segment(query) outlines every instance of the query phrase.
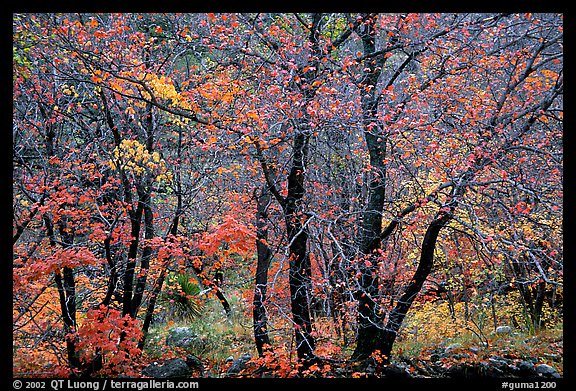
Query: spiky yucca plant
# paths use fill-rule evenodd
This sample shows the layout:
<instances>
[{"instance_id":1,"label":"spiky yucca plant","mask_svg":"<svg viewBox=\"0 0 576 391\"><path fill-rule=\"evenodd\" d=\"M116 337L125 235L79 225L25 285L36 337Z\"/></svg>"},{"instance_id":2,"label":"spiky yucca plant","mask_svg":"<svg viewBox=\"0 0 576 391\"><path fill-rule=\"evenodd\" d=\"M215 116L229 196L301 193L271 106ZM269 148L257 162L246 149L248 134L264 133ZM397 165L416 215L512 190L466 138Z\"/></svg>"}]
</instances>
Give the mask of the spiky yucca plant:
<instances>
[{"instance_id":1,"label":"spiky yucca plant","mask_svg":"<svg viewBox=\"0 0 576 391\"><path fill-rule=\"evenodd\" d=\"M181 273L171 273L167 276L165 288L163 292L162 299L164 305L169 311L172 317L183 319L192 319L202 314L202 305L198 298L201 290L198 284L192 280L194 278L187 274Z\"/></svg>"}]
</instances>

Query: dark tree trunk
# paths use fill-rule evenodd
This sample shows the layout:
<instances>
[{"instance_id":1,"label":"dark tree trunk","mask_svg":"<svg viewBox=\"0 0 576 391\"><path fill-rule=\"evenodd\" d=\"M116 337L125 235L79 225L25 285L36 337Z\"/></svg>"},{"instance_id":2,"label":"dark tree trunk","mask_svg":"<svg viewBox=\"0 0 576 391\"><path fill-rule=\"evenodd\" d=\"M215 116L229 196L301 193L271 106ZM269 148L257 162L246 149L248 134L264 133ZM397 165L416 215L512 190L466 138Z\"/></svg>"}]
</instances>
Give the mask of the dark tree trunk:
<instances>
[{"instance_id":1,"label":"dark tree trunk","mask_svg":"<svg viewBox=\"0 0 576 391\"><path fill-rule=\"evenodd\" d=\"M143 335L138 345L139 349L143 349L150 325L152 322L156 303L163 286L167 273L167 267L162 267L159 275L155 282L150 295L142 328ZM175 214L172 222L167 232L168 240L172 240L178 233L180 217L183 212L182 197L182 183L179 168L175 173L176 183L177 189L176 194L177 202ZM182 151L182 131L179 127L177 149L177 155L179 160L181 159Z\"/></svg>"},{"instance_id":2,"label":"dark tree trunk","mask_svg":"<svg viewBox=\"0 0 576 391\"><path fill-rule=\"evenodd\" d=\"M228 301L222 292L220 287L223 282L223 272L220 270L216 270L214 275L213 282L213 287L215 290L215 294L218 299L222 305L227 316L231 315L231 307Z\"/></svg>"},{"instance_id":3,"label":"dark tree trunk","mask_svg":"<svg viewBox=\"0 0 576 391\"><path fill-rule=\"evenodd\" d=\"M356 348L352 356L353 359L361 359L373 353L382 324L382 317L376 301L379 294L379 286L378 269L379 261L373 252L381 247L381 235L382 213L384 203L385 189L384 167L382 162L385 150L379 142L372 140L375 136L366 133L367 141L370 146L370 159L378 170L373 173L373 177L370 183L368 202L363 217L360 234L360 257L357 266L360 273L359 282L359 289L356 293L358 304L358 331Z\"/></svg>"},{"instance_id":4,"label":"dark tree trunk","mask_svg":"<svg viewBox=\"0 0 576 391\"><path fill-rule=\"evenodd\" d=\"M410 282L404 289L403 293L396 305L390 314L386 326L381 332L381 336L378 341L377 348L384 357L389 360L394 342L405 317L411 306L415 298L420 291L426 279L432 270L434 258L434 253L439 232L451 218L450 214L441 211L440 214L432 221L428 227L423 240L420 259L417 269Z\"/></svg>"},{"instance_id":5,"label":"dark tree trunk","mask_svg":"<svg viewBox=\"0 0 576 391\"><path fill-rule=\"evenodd\" d=\"M267 329L267 318L265 305L267 286L268 274L272 253L267 243L268 238L267 217L267 209L271 200L271 196L269 191L265 185L260 194L256 195L257 203L256 226L257 266L256 270L254 296L253 303L253 325L255 342L258 353L262 356L267 347L271 345Z\"/></svg>"},{"instance_id":6,"label":"dark tree trunk","mask_svg":"<svg viewBox=\"0 0 576 391\"><path fill-rule=\"evenodd\" d=\"M309 134L307 129L299 129L294 140L292 165L288 180L288 193L286 199L284 211L289 243L289 260L290 264L289 279L292 313L295 324L295 333L298 359L311 360L314 356L315 341L311 334L312 330L310 311L311 265L307 250L308 230L307 225L301 221L305 216L298 210L304 194L304 163L307 155Z\"/></svg>"},{"instance_id":7,"label":"dark tree trunk","mask_svg":"<svg viewBox=\"0 0 576 391\"><path fill-rule=\"evenodd\" d=\"M81 369L81 363L76 348L76 337L74 337L76 330L75 285L72 270L68 268L63 269L64 277L59 273L55 273L55 279L59 295L59 299L64 326L64 329L67 335L66 340L66 348L69 366L73 369Z\"/></svg>"},{"instance_id":8,"label":"dark tree trunk","mask_svg":"<svg viewBox=\"0 0 576 391\"><path fill-rule=\"evenodd\" d=\"M129 247L126 267L124 271L123 282L123 306L122 315L129 315L134 318L134 312L132 299L133 297L133 285L136 265L136 261L139 244L139 239L141 227L141 223L143 212L143 203L139 201L136 210L129 212L131 223L131 241Z\"/></svg>"},{"instance_id":9,"label":"dark tree trunk","mask_svg":"<svg viewBox=\"0 0 576 391\"><path fill-rule=\"evenodd\" d=\"M149 246L144 246L142 253L139 277L137 279L132 302L132 307L133 317L135 318L141 305L146 285L150 264L150 260L153 256L154 250ZM144 207L144 239L150 239L154 238L155 234L153 212L150 204L151 200L150 191L151 187L147 186L142 192L141 196Z\"/></svg>"},{"instance_id":10,"label":"dark tree trunk","mask_svg":"<svg viewBox=\"0 0 576 391\"><path fill-rule=\"evenodd\" d=\"M110 269L110 276L107 287L107 291L104 298L100 304L108 307L116 290L116 286L118 278L116 268L116 264L112 257L111 248L111 244L112 236L110 232L104 240L105 255L108 265Z\"/></svg>"},{"instance_id":11,"label":"dark tree trunk","mask_svg":"<svg viewBox=\"0 0 576 391\"><path fill-rule=\"evenodd\" d=\"M546 282L542 281L532 287L522 282L530 279L529 262L525 257L521 257L523 258L512 262L512 268L517 280L520 281L517 285L520 293L524 308L530 318L530 327L535 331L542 329L542 314L545 296Z\"/></svg>"},{"instance_id":12,"label":"dark tree trunk","mask_svg":"<svg viewBox=\"0 0 576 391\"><path fill-rule=\"evenodd\" d=\"M82 364L77 351L76 346L77 339L76 334L76 301L75 280L73 270L68 267L64 267L61 275L58 270L54 276L58 291L60 308L64 325L64 331L66 335L66 347L68 362L71 369L76 370L81 369ZM58 224L59 232L61 237L62 247L65 249L73 245L74 237L74 233L67 233L65 220L60 220ZM48 126L45 137L45 144L47 156L50 157L55 156L54 141L56 135L52 126ZM56 239L54 226L49 216L45 214L42 217L46 229L46 233L52 248L56 248ZM47 119L44 109L40 106L42 116ZM48 168L51 172L51 167ZM51 174L56 176L56 173Z\"/></svg>"},{"instance_id":13,"label":"dark tree trunk","mask_svg":"<svg viewBox=\"0 0 576 391\"><path fill-rule=\"evenodd\" d=\"M73 271L69 267L64 267L61 274L58 270L54 275L59 297L59 301L66 338L66 348L68 363L71 369L76 370L81 369L82 365L76 347L77 338L75 337L76 327L76 305L75 282ZM48 216L44 214L43 219L51 247L55 248L56 244L56 239L53 224ZM72 245L72 238L65 234L62 225L60 231L65 235L62 239L64 249Z\"/></svg>"},{"instance_id":14,"label":"dark tree trunk","mask_svg":"<svg viewBox=\"0 0 576 391\"><path fill-rule=\"evenodd\" d=\"M155 282L148 304L147 309L142 328L143 335L139 342L138 347L139 349L143 349L144 347L148 331L153 319L153 315L157 299L162 289L165 279L167 272L167 268L163 268Z\"/></svg>"},{"instance_id":15,"label":"dark tree trunk","mask_svg":"<svg viewBox=\"0 0 576 391\"><path fill-rule=\"evenodd\" d=\"M546 282L542 280L536 285L535 290L535 297L534 310L532 315L531 313L531 319L535 332L545 327L544 326L542 318L543 310L546 288Z\"/></svg>"},{"instance_id":16,"label":"dark tree trunk","mask_svg":"<svg viewBox=\"0 0 576 391\"><path fill-rule=\"evenodd\" d=\"M133 318L135 318L141 303L146 284L150 259L153 255L153 251L151 247L147 246L143 248L140 266L140 271L134 287L134 279L137 253L139 245L139 237L142 221L142 214L144 218L144 239L151 239L155 236L154 227L154 220L151 205L151 199L152 179L149 174L145 174L136 186L138 197L138 207L133 217L131 214L132 232L132 241L130 247L124 283L123 315L129 314ZM147 104L146 127L145 132L146 148L149 153L153 152L154 135L155 127L153 108L152 104Z\"/></svg>"},{"instance_id":17,"label":"dark tree trunk","mask_svg":"<svg viewBox=\"0 0 576 391\"><path fill-rule=\"evenodd\" d=\"M303 221L308 217L300 210L304 194L304 182L308 150L308 144L311 133L310 125L311 121L308 111L309 104L315 96L318 86L315 82L320 74L320 59L325 55L319 45L320 23L322 18L322 14L312 14L309 39L311 46L312 55L307 63L299 68L298 75L300 80L294 84L303 95L304 99L296 126L292 148L292 153L286 198L281 195L276 187L272 177L270 168L263 154L263 150L256 139L254 143L269 189L281 206L283 210L289 244L289 281L291 301L291 311L293 317L298 358L308 364L315 360L314 352L315 342L312 334L312 324L310 310L311 271L310 259L307 250L308 232L307 223Z\"/></svg>"},{"instance_id":18,"label":"dark tree trunk","mask_svg":"<svg viewBox=\"0 0 576 391\"><path fill-rule=\"evenodd\" d=\"M150 295L142 328L143 334L139 342L138 347L139 349L143 349L145 344L148 331L153 319L153 316L157 299L161 291L167 274L168 268L166 267L162 267L159 275L155 282ZM169 230L168 234L173 236L168 238L169 242L177 234L179 222L179 218L181 211L181 197L179 192L176 213Z\"/></svg>"},{"instance_id":19,"label":"dark tree trunk","mask_svg":"<svg viewBox=\"0 0 576 391\"><path fill-rule=\"evenodd\" d=\"M386 181L386 165L384 161L386 154L386 137L378 124L377 115L377 106L378 100L375 92L383 63L381 58L373 57L365 60L363 66L365 71L360 85L364 135L366 139L372 169L367 203L362 219L359 242L360 258L357 265L360 276L358 282L359 288L355 295L358 302L358 331L356 348L352 355L352 359L362 359L368 356L374 351L382 324L382 315L376 301L379 294L378 261L373 252L381 247L382 215L385 199ZM365 54L371 54L375 52L375 29L372 20L365 24L359 33L361 37Z\"/></svg>"}]
</instances>

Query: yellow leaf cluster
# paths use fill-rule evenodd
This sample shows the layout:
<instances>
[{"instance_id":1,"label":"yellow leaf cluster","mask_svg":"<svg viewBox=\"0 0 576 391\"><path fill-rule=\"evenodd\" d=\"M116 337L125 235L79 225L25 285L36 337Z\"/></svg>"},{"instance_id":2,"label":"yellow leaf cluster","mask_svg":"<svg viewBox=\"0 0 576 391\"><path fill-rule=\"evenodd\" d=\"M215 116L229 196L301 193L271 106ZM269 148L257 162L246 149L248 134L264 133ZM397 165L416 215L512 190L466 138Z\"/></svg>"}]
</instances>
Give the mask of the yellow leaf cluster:
<instances>
[{"instance_id":1,"label":"yellow leaf cluster","mask_svg":"<svg viewBox=\"0 0 576 391\"><path fill-rule=\"evenodd\" d=\"M157 99L168 101L170 106L189 111L197 111L198 107L195 103L176 90L174 83L171 79L165 76L159 76L155 74L146 74L145 80ZM143 91L145 98L150 99L149 94L145 91ZM183 124L188 122L186 119Z\"/></svg>"},{"instance_id":2,"label":"yellow leaf cluster","mask_svg":"<svg viewBox=\"0 0 576 391\"><path fill-rule=\"evenodd\" d=\"M121 169L139 176L145 173L149 173L154 175L156 181L165 181L169 182L172 178L172 174L168 170L164 160L160 156L158 152L154 152L150 153L145 146L136 140L123 140L120 145L113 150L109 165L113 170Z\"/></svg>"},{"instance_id":3,"label":"yellow leaf cluster","mask_svg":"<svg viewBox=\"0 0 576 391\"><path fill-rule=\"evenodd\" d=\"M79 96L75 89L73 85L67 86L69 85L63 85L62 87L62 91L65 95L72 96L76 98Z\"/></svg>"},{"instance_id":4,"label":"yellow leaf cluster","mask_svg":"<svg viewBox=\"0 0 576 391\"><path fill-rule=\"evenodd\" d=\"M149 85L154 91L159 98L166 99L171 99L174 101L179 100L179 93L177 92L173 83L170 79L164 76L159 77L154 74L147 74L146 79L149 83Z\"/></svg>"}]
</instances>

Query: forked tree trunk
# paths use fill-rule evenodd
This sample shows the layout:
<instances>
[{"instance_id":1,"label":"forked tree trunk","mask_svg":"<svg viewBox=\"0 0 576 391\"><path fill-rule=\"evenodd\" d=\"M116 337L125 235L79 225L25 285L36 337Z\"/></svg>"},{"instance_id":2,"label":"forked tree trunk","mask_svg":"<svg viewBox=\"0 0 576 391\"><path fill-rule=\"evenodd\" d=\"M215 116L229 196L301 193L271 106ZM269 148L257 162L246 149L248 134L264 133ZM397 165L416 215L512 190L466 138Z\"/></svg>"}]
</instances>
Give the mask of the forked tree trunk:
<instances>
[{"instance_id":1,"label":"forked tree trunk","mask_svg":"<svg viewBox=\"0 0 576 391\"><path fill-rule=\"evenodd\" d=\"M449 213L441 212L428 226L422 243L420 259L418 266L409 284L404 288L403 293L396 305L389 315L387 323L383 330L381 330L381 335L378 341L377 348L387 361L390 359L392 348L404 319L417 295L420 291L426 279L432 270L434 258L434 253L439 232L452 217Z\"/></svg>"}]
</instances>

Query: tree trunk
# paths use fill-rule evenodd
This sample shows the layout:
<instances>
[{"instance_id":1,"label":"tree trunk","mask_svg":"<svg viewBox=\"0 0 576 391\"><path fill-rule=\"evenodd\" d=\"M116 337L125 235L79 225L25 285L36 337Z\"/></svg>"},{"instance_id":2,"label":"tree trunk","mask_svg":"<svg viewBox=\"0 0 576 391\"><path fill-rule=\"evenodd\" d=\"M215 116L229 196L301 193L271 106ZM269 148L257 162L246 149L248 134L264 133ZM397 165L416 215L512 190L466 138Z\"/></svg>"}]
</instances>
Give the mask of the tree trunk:
<instances>
[{"instance_id":1,"label":"tree trunk","mask_svg":"<svg viewBox=\"0 0 576 391\"><path fill-rule=\"evenodd\" d=\"M133 317L135 318L141 305L146 285L150 264L150 260L153 256L154 252L152 248L146 245L143 249L139 275L136 282L134 293L132 300L132 307ZM151 201L150 191L152 190L148 183L143 190L141 195L144 208L144 239L150 239L154 238L155 234L153 212L150 205Z\"/></svg>"},{"instance_id":2,"label":"tree trunk","mask_svg":"<svg viewBox=\"0 0 576 391\"><path fill-rule=\"evenodd\" d=\"M220 270L216 270L214 276L212 283L213 287L215 290L215 294L218 299L222 305L227 316L230 316L231 312L231 307L228 301L222 292L220 287L223 282L223 272Z\"/></svg>"},{"instance_id":3,"label":"tree trunk","mask_svg":"<svg viewBox=\"0 0 576 391\"><path fill-rule=\"evenodd\" d=\"M64 277L58 272L55 273L55 279L59 295L59 299L64 326L64 330L67 335L66 338L66 347L69 366L73 369L81 369L81 363L76 348L76 338L74 335L76 331L75 285L72 270L69 268L63 268Z\"/></svg>"},{"instance_id":4,"label":"tree trunk","mask_svg":"<svg viewBox=\"0 0 576 391\"><path fill-rule=\"evenodd\" d=\"M156 280L149 300L143 324L142 329L143 334L138 344L138 348L142 350L144 347L149 328L153 318L153 315L157 299L162 289L165 279L167 272L167 268L162 268L159 276Z\"/></svg>"},{"instance_id":5,"label":"tree trunk","mask_svg":"<svg viewBox=\"0 0 576 391\"><path fill-rule=\"evenodd\" d=\"M420 291L426 279L432 270L434 258L434 253L439 232L451 218L450 214L441 211L428 227L423 240L420 259L417 269L410 282L404 289L403 294L390 314L385 328L381 331L381 335L378 341L377 348L387 361L390 359L392 348L402 323L416 296Z\"/></svg>"},{"instance_id":6,"label":"tree trunk","mask_svg":"<svg viewBox=\"0 0 576 391\"><path fill-rule=\"evenodd\" d=\"M122 316L129 315L134 318L133 300L133 285L136 265L136 261L139 244L139 239L141 227L141 223L143 212L143 203L139 200L135 211L129 211L131 223L131 241L129 247L126 267L124 271L123 282L123 303Z\"/></svg>"},{"instance_id":7,"label":"tree trunk","mask_svg":"<svg viewBox=\"0 0 576 391\"><path fill-rule=\"evenodd\" d=\"M168 271L167 267L162 267L160 274L156 280L149 299L147 308L142 328L143 335L138 345L139 349L143 349L146 339L150 324L152 323L156 302L161 291ZM177 202L175 214L171 224L167 232L168 240L173 240L173 237L177 236L179 227L180 217L183 212L182 197L182 183L179 169L175 171L175 176L177 189L176 194ZM178 128L177 156L180 161L182 155L182 129Z\"/></svg>"},{"instance_id":8,"label":"tree trunk","mask_svg":"<svg viewBox=\"0 0 576 391\"><path fill-rule=\"evenodd\" d=\"M356 294L358 302L358 331L356 347L351 359L361 359L370 355L375 348L379 332L382 326L382 316L376 300L379 295L379 286L378 269L379 261L373 252L381 247L381 235L382 213L385 195L385 187L384 168L382 162L385 150L380 143L372 139L376 136L366 133L367 141L370 146L370 154L371 162L380 169L373 174L369 189L369 198L363 217L360 234L360 258L357 265L360 275L358 283L360 288Z\"/></svg>"},{"instance_id":9,"label":"tree trunk","mask_svg":"<svg viewBox=\"0 0 576 391\"><path fill-rule=\"evenodd\" d=\"M295 326L295 333L298 359L311 360L314 356L315 341L312 335L312 326L310 312L311 266L307 250L308 230L307 225L300 220L304 217L298 209L304 195L304 175L305 169L304 164L307 155L309 134L308 129L299 129L294 140L292 165L288 180L288 194L286 198L284 211L289 243L289 260L290 264L289 281L292 313Z\"/></svg>"},{"instance_id":10,"label":"tree trunk","mask_svg":"<svg viewBox=\"0 0 576 391\"><path fill-rule=\"evenodd\" d=\"M369 58L364 61L364 73L362 82L360 86L363 118L363 130L370 158L370 164L372 168L367 205L363 213L359 241L360 258L357 265L360 276L358 280L359 288L355 295L358 301L358 331L356 348L352 355L353 360L367 358L374 350L382 324L382 315L375 300L379 296L378 260L373 252L381 247L382 215L384 205L386 184L386 165L384 161L386 154L386 138L377 122L377 106L378 100L375 93L382 66L382 60L377 58ZM363 30L359 32L361 37L365 54L375 53L375 31L372 20L364 25Z\"/></svg>"},{"instance_id":11,"label":"tree trunk","mask_svg":"<svg viewBox=\"0 0 576 391\"><path fill-rule=\"evenodd\" d=\"M253 325L255 342L258 353L261 357L267 348L265 347L271 345L267 330L267 318L265 305L268 275L268 271L271 261L272 253L267 243L268 238L267 217L267 209L271 200L270 192L265 185L261 192L257 197L256 232L257 248L257 263L253 304Z\"/></svg>"}]
</instances>

